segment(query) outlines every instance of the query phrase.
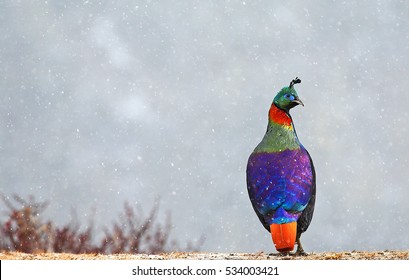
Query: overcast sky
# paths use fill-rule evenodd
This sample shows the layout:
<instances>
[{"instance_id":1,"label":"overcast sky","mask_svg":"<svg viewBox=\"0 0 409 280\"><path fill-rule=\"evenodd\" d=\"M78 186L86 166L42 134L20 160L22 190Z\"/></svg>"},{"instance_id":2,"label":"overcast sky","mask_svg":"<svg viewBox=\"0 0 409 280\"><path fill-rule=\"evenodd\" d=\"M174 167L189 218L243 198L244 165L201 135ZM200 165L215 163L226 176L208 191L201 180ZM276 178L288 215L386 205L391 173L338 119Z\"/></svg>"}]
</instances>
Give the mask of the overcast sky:
<instances>
[{"instance_id":1,"label":"overcast sky","mask_svg":"<svg viewBox=\"0 0 409 280\"><path fill-rule=\"evenodd\" d=\"M95 207L98 229L110 224L121 211L124 201L150 209L156 197L160 196L162 212L171 211L173 221L173 237L182 242L206 236L202 251L231 252L275 251L270 236L260 223L251 206L246 190L245 171L248 156L265 134L268 109L276 93L298 75L303 82L295 87L306 106L293 108L292 114L299 138L313 158L317 174L317 204L312 224L302 238L305 251L409 249L409 229L408 116L409 93L409 1L167 1L3 1L0 6L0 192L7 194L34 195L39 200L51 200L46 215L61 223L69 222L73 206L84 220Z\"/></svg>"}]
</instances>

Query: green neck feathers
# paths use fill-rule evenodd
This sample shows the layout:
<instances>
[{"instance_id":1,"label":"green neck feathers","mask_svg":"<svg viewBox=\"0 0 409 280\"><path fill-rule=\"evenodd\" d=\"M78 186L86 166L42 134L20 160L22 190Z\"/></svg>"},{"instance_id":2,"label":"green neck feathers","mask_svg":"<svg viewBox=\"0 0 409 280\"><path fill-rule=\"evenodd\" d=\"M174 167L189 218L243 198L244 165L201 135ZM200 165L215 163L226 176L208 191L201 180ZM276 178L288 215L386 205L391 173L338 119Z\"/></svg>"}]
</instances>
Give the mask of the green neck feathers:
<instances>
[{"instance_id":1,"label":"green neck feathers","mask_svg":"<svg viewBox=\"0 0 409 280\"><path fill-rule=\"evenodd\" d=\"M269 113L269 120L267 130L264 137L260 143L255 149L254 152L278 152L283 151L288 149L292 150L300 148L300 143L296 134L293 124L292 120L289 114L284 111L280 109L273 103L271 106Z\"/></svg>"}]
</instances>

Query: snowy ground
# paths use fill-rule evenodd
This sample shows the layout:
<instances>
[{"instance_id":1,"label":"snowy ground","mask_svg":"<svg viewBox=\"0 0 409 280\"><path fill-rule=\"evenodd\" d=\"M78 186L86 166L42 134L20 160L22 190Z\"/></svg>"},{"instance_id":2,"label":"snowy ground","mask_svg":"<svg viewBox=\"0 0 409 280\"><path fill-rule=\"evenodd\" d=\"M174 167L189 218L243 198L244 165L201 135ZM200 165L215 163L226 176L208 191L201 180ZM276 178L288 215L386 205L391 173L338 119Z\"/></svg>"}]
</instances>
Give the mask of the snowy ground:
<instances>
[{"instance_id":1,"label":"snowy ground","mask_svg":"<svg viewBox=\"0 0 409 280\"><path fill-rule=\"evenodd\" d=\"M136 254L123 254L111 255L89 254L67 254L51 253L29 254L12 252L8 253L0 253L0 259L3 260L135 260L160 260L177 259L200 260L264 260L268 259L275 260L409 260L409 251L387 251L362 252L364 251L339 252L310 253L308 256L302 256L271 254L267 254L262 252L258 253L185 253L181 252L158 254L159 255Z\"/></svg>"}]
</instances>

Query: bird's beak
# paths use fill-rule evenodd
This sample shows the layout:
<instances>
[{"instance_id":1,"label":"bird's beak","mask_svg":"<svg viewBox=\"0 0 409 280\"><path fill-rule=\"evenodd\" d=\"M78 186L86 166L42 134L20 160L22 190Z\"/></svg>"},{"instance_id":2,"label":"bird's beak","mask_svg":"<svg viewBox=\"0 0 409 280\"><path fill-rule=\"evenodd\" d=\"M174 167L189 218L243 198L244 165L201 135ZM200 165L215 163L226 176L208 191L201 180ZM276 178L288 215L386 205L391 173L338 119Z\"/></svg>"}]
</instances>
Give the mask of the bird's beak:
<instances>
[{"instance_id":1,"label":"bird's beak","mask_svg":"<svg viewBox=\"0 0 409 280\"><path fill-rule=\"evenodd\" d=\"M291 102L298 104L296 105L300 105L304 106L304 103L300 100L298 96L296 96L294 100Z\"/></svg>"}]
</instances>

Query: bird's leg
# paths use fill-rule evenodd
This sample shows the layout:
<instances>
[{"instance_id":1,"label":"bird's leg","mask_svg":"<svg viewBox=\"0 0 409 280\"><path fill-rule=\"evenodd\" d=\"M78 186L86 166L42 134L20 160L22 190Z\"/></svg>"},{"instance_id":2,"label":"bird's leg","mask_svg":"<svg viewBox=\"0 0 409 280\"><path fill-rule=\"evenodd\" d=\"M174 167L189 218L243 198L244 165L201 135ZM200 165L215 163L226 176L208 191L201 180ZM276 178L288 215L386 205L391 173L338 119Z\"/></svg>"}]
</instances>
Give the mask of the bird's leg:
<instances>
[{"instance_id":1,"label":"bird's leg","mask_svg":"<svg viewBox=\"0 0 409 280\"><path fill-rule=\"evenodd\" d=\"M295 254L296 255L300 256L304 256L308 254L304 251L304 250L301 244L299 236L296 241L297 245L297 250Z\"/></svg>"}]
</instances>

